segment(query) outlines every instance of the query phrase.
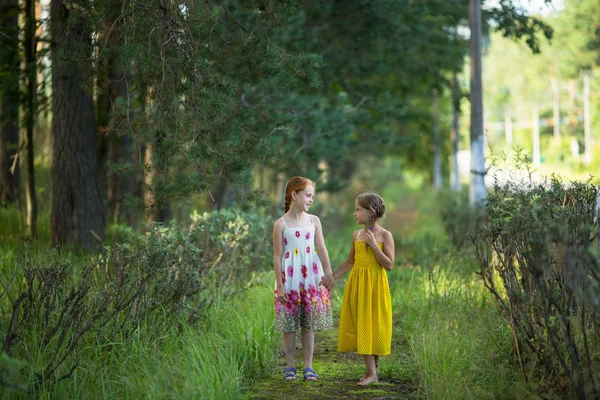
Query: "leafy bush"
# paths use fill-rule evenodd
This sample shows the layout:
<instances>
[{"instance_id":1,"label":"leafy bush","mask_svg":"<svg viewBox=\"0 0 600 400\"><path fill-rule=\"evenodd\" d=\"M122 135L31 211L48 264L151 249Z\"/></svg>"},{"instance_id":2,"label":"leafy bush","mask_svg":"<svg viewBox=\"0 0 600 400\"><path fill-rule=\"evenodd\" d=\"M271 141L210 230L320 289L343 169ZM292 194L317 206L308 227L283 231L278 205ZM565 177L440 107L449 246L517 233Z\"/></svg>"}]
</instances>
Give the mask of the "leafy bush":
<instances>
[{"instance_id":1,"label":"leafy bush","mask_svg":"<svg viewBox=\"0 0 600 400\"><path fill-rule=\"evenodd\" d=\"M555 176L551 181L537 184L515 181L496 186L488 199L486 222L477 236L476 248L484 284L495 297L512 330L515 354L521 368L523 379L528 380L527 360L534 360L551 380L555 387L564 391L563 395L583 399L600 393L600 376L594 366L599 362L600 350L598 340L600 336L600 278L597 261L591 245L596 237L597 227L596 202L599 190L588 182L564 184ZM501 284L497 283L496 275L501 279Z\"/></svg>"},{"instance_id":2,"label":"leafy bush","mask_svg":"<svg viewBox=\"0 0 600 400\"><path fill-rule=\"evenodd\" d=\"M106 346L109 352L113 342L127 341L141 329L148 340L156 339L174 327L192 325L201 319L217 297L227 297L249 286L245 283L256 271L270 267L270 228L265 217L236 210L223 210L193 216L191 226L184 230L173 224L167 227L156 225L144 235L125 235L132 239L107 248L85 261L82 266L76 267L56 250L39 257L21 256L11 277L0 277L0 326L4 331L0 361L0 386L18 388L33 394L70 377L85 357L85 349L91 346Z\"/></svg>"}]
</instances>

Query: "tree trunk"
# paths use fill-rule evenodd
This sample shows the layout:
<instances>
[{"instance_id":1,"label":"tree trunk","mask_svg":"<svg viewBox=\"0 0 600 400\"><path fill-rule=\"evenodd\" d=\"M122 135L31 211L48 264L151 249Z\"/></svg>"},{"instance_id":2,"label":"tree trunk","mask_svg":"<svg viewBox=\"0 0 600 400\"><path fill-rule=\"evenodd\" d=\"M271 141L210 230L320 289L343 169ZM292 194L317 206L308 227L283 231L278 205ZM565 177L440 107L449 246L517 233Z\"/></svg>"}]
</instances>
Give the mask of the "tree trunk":
<instances>
[{"instance_id":1,"label":"tree trunk","mask_svg":"<svg viewBox=\"0 0 600 400\"><path fill-rule=\"evenodd\" d=\"M459 174L458 156L460 137L460 103L461 99L460 90L457 72L453 72L452 89L452 129L451 133L452 149L452 160L451 162L452 166L451 185L453 190L457 192L461 192L460 172Z\"/></svg>"},{"instance_id":2,"label":"tree trunk","mask_svg":"<svg viewBox=\"0 0 600 400\"><path fill-rule=\"evenodd\" d=\"M73 48L83 48L88 55L92 53L90 33L80 20L68 20L69 10L61 0L51 0L52 72L52 85L53 89L52 104L53 115L52 126L52 170L51 181L52 191L51 220L51 236L54 246L73 242L88 250L103 241L105 225L104 212L99 193L97 170L97 139L93 100L82 88L82 73L76 61L65 59L62 51Z\"/></svg>"},{"instance_id":3,"label":"tree trunk","mask_svg":"<svg viewBox=\"0 0 600 400\"><path fill-rule=\"evenodd\" d=\"M584 74L584 144L585 148L584 159L585 164L590 164L592 160L592 150L591 127L590 97L590 72L586 71Z\"/></svg>"},{"instance_id":4,"label":"tree trunk","mask_svg":"<svg viewBox=\"0 0 600 400\"><path fill-rule=\"evenodd\" d=\"M19 30L18 22L19 6L18 0L0 0L0 26L3 34L0 38L0 65L3 71L0 86L0 91L2 95L0 99L0 204L5 205L15 202L19 196L19 173L17 160L19 141L19 52L18 44Z\"/></svg>"},{"instance_id":5,"label":"tree trunk","mask_svg":"<svg viewBox=\"0 0 600 400\"><path fill-rule=\"evenodd\" d=\"M510 106L505 106L505 138L506 142L508 145L512 145L513 141L513 131L512 116Z\"/></svg>"},{"instance_id":6,"label":"tree trunk","mask_svg":"<svg viewBox=\"0 0 600 400\"><path fill-rule=\"evenodd\" d=\"M107 111L110 118L106 120L108 143L107 156L109 164L108 169L107 190L109 215L109 219L115 223L122 219L131 224L135 223L135 214L131 206L125 203L124 198L127 194L133 194L135 184L131 169L116 172L112 169L118 164L132 166L132 151L133 141L130 131L125 128L132 115L130 101L129 82L131 77L128 71L118 71L116 56L110 56L106 62L106 84L102 89L106 91L105 95L109 102ZM116 46L120 35L119 29L116 23L122 12L122 3L118 1L109 1L105 8L104 19L109 31L106 42L108 46Z\"/></svg>"},{"instance_id":7,"label":"tree trunk","mask_svg":"<svg viewBox=\"0 0 600 400\"><path fill-rule=\"evenodd\" d=\"M25 24L24 45L26 64L26 71L27 93L25 105L25 113L26 135L25 141L26 153L25 162L26 168L26 204L27 216L26 220L27 230L27 236L31 238L36 237L37 211L37 203L35 185L34 148L33 136L37 112L37 62L36 51L37 47L36 28L37 23L36 12L36 5L35 0L25 0Z\"/></svg>"},{"instance_id":8,"label":"tree trunk","mask_svg":"<svg viewBox=\"0 0 600 400\"><path fill-rule=\"evenodd\" d=\"M558 81L556 76L551 77L553 98L553 122L554 126L553 129L554 139L560 139L560 111L559 90Z\"/></svg>"},{"instance_id":9,"label":"tree trunk","mask_svg":"<svg viewBox=\"0 0 600 400\"><path fill-rule=\"evenodd\" d=\"M532 124L533 138L533 150L532 159L534 166L539 166L541 162L540 157L541 159L540 152L540 143L539 120L539 107L537 103L534 103L533 110L533 114L532 118L533 118Z\"/></svg>"},{"instance_id":10,"label":"tree trunk","mask_svg":"<svg viewBox=\"0 0 600 400\"><path fill-rule=\"evenodd\" d=\"M145 187L144 194L146 213L146 221L150 223L153 222L165 222L171 217L171 210L169 202L158 198L156 195L156 187L159 179L161 179L157 170L153 165L153 161L156 156L155 153L156 143L150 143L146 145L145 152L145 166L146 170L145 175Z\"/></svg>"},{"instance_id":11,"label":"tree trunk","mask_svg":"<svg viewBox=\"0 0 600 400\"><path fill-rule=\"evenodd\" d=\"M439 111L439 96L438 91L434 88L433 95L433 110L434 124L433 128L434 132L434 158L433 177L434 187L437 189L441 189L443 185L442 174L441 151L441 136L440 132Z\"/></svg>"},{"instance_id":12,"label":"tree trunk","mask_svg":"<svg viewBox=\"0 0 600 400\"><path fill-rule=\"evenodd\" d=\"M471 86L470 91L471 113L470 139L471 149L471 171L470 194L470 204L473 205L479 204L486 199L487 193L484 180L485 174L483 119L482 80L482 60L481 53L482 21L480 0L470 0L470 13L469 11L471 34L470 42L471 64Z\"/></svg>"}]
</instances>

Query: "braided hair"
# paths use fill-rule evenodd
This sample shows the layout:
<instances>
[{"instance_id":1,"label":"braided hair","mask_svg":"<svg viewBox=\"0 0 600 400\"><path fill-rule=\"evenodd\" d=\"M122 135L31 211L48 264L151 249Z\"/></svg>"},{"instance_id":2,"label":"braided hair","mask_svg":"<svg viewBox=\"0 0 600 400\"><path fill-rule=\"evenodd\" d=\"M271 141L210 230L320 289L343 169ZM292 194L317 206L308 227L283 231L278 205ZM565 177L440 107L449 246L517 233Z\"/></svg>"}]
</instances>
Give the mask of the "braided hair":
<instances>
[{"instance_id":1,"label":"braided hair","mask_svg":"<svg viewBox=\"0 0 600 400\"><path fill-rule=\"evenodd\" d=\"M365 192L357 195L356 201L360 206L372 212L373 223L378 220L382 219L385 214L385 205L384 201L381 196L376 193L370 192Z\"/></svg>"}]
</instances>

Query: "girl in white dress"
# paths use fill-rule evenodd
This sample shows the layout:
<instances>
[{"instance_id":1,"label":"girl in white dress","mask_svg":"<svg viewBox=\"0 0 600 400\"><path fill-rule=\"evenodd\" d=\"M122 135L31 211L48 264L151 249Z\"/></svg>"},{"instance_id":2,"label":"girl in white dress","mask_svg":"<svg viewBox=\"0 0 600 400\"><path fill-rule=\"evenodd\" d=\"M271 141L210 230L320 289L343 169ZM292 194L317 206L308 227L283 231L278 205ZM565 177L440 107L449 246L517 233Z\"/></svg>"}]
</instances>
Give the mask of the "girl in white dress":
<instances>
[{"instance_id":1,"label":"girl in white dress","mask_svg":"<svg viewBox=\"0 0 600 400\"><path fill-rule=\"evenodd\" d=\"M333 288L333 278L320 220L317 216L307 213L314 199L315 183L307 178L297 176L290 179L286 185L285 214L274 223L273 234L274 267L275 275L275 329L283 333L287 365L284 374L284 380L296 380L296 372L294 363L296 331L301 329L304 358L304 381L318 381L318 376L312 369L312 361L314 346L314 331L332 329L333 325L329 291Z\"/></svg>"}]
</instances>

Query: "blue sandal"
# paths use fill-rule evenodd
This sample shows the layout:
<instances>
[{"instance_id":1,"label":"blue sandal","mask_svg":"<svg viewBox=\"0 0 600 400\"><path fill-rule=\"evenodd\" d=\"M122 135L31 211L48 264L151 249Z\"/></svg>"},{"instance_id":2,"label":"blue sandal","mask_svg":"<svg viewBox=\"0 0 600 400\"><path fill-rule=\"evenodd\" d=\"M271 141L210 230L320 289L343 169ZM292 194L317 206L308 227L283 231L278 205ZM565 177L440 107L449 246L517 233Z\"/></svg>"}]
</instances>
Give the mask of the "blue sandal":
<instances>
[{"instance_id":1,"label":"blue sandal","mask_svg":"<svg viewBox=\"0 0 600 400\"><path fill-rule=\"evenodd\" d=\"M297 372L296 368L291 367L284 369L284 375L283 379L286 381L291 381L296 380L296 372Z\"/></svg>"},{"instance_id":2,"label":"blue sandal","mask_svg":"<svg viewBox=\"0 0 600 400\"><path fill-rule=\"evenodd\" d=\"M304 380L307 381L318 381L318 376L315 372L315 371L310 368L306 368L303 370L304 376Z\"/></svg>"}]
</instances>

